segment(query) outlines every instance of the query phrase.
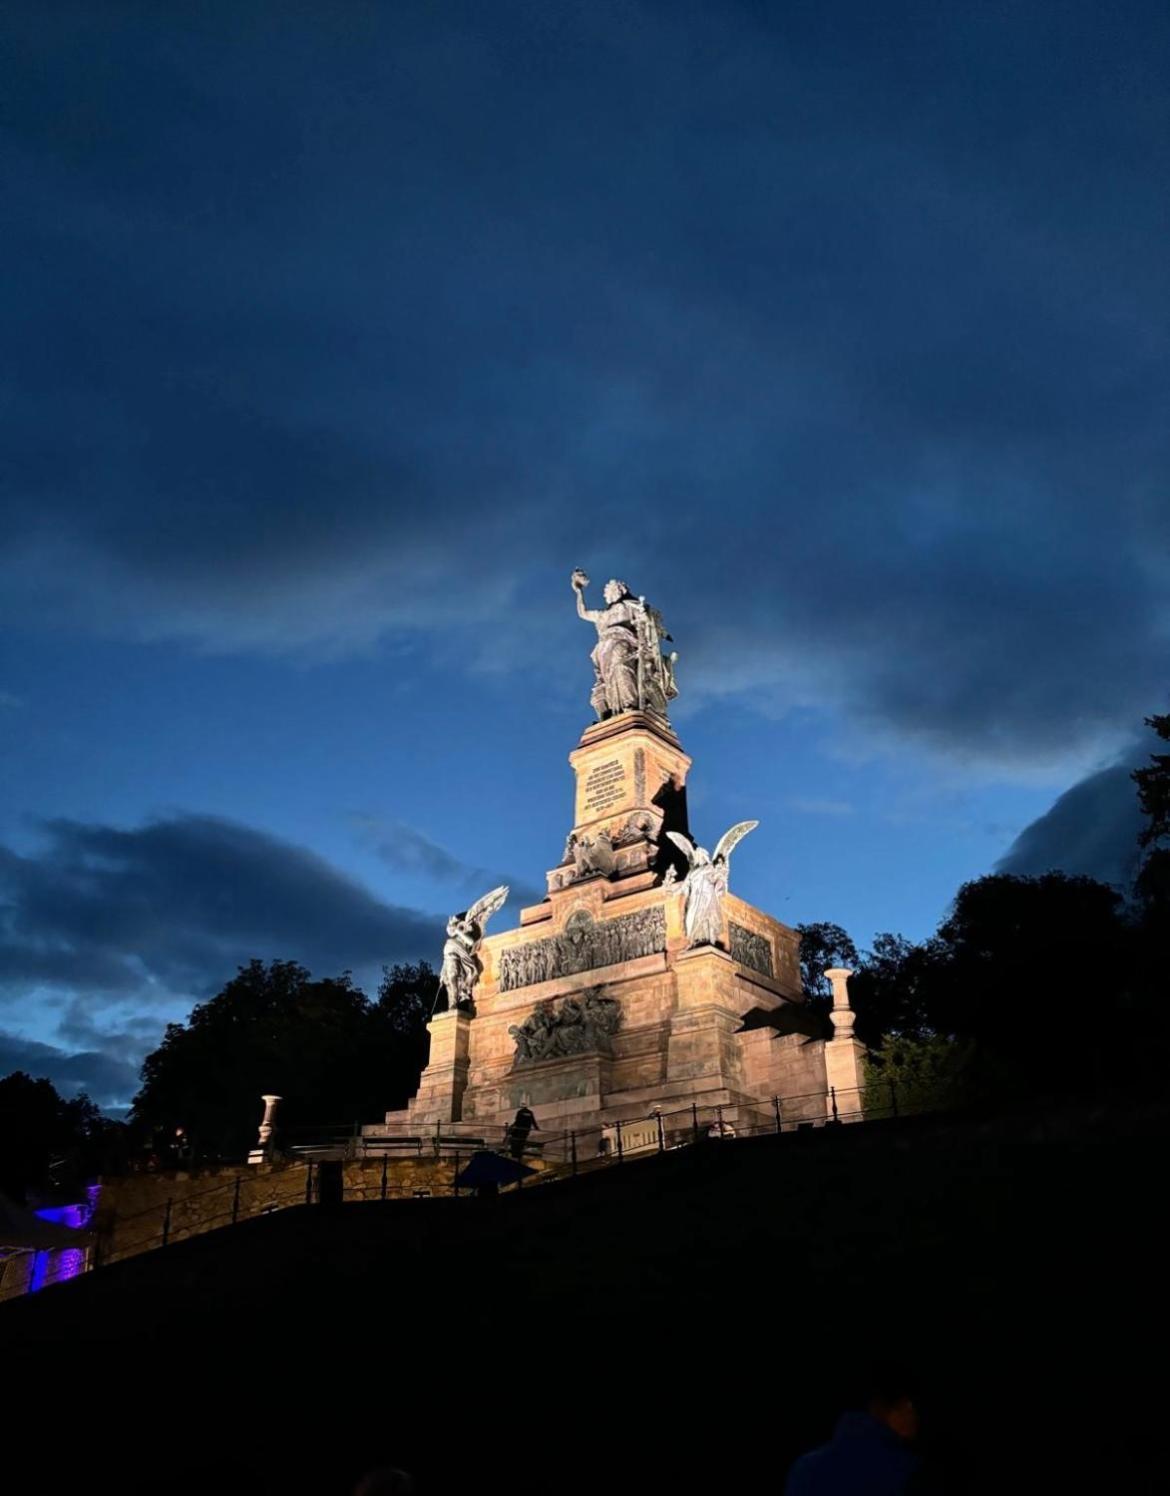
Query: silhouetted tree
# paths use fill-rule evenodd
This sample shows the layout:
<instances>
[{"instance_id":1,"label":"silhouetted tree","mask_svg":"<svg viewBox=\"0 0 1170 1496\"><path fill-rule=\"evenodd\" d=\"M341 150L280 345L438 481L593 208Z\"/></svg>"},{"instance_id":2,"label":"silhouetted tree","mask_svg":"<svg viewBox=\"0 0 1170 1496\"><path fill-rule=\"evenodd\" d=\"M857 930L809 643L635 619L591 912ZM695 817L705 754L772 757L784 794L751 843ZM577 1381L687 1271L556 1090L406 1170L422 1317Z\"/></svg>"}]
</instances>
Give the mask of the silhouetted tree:
<instances>
[{"instance_id":1,"label":"silhouetted tree","mask_svg":"<svg viewBox=\"0 0 1170 1496\"><path fill-rule=\"evenodd\" d=\"M419 1077L428 1059L429 1039L426 1026L434 1005L438 981L436 974L427 962L384 967L374 1014L390 1038L386 1046L391 1062L385 1077L386 1110L401 1108L417 1088Z\"/></svg>"},{"instance_id":2,"label":"silhouetted tree","mask_svg":"<svg viewBox=\"0 0 1170 1496\"><path fill-rule=\"evenodd\" d=\"M829 922L809 922L796 926L800 939L800 963L803 991L808 1004L819 1012L826 1012L831 1006L831 987L824 973L827 969L838 966L854 969L859 965L858 951L849 934L839 925Z\"/></svg>"},{"instance_id":3,"label":"silhouetted tree","mask_svg":"<svg viewBox=\"0 0 1170 1496\"><path fill-rule=\"evenodd\" d=\"M1134 771L1132 776L1138 787L1138 799L1148 821L1138 840L1143 847L1150 847L1163 840L1170 839L1170 753L1157 753L1151 755L1149 764ZM1148 717L1145 723L1165 742L1170 743L1170 714Z\"/></svg>"},{"instance_id":4,"label":"silhouetted tree","mask_svg":"<svg viewBox=\"0 0 1170 1496\"><path fill-rule=\"evenodd\" d=\"M108 1166L120 1148L125 1126L102 1116L97 1106L84 1093L72 1099L62 1098L48 1079L35 1079L19 1070L0 1080L0 1190L21 1201L31 1194L77 1194L86 1180Z\"/></svg>"},{"instance_id":5,"label":"silhouetted tree","mask_svg":"<svg viewBox=\"0 0 1170 1496\"><path fill-rule=\"evenodd\" d=\"M871 950L863 954L851 986L852 1003L857 1014L856 1034L869 1046L877 1045L886 1035L896 1035L906 1039L920 1038L935 1031L932 1009L936 1004L935 989L945 978L946 953L935 938L916 945L901 934L886 932L876 936Z\"/></svg>"},{"instance_id":6,"label":"silhouetted tree","mask_svg":"<svg viewBox=\"0 0 1170 1496\"><path fill-rule=\"evenodd\" d=\"M935 936L917 944L897 934L881 934L861 957L850 987L859 1037L877 1053L874 1074L901 1067L906 1076L962 1077L963 1089L990 1098L1100 1094L1129 1085L1136 1073L1126 1055L1142 1034L1160 1033L1166 1020L1150 999L1151 983L1142 979L1139 935L1117 890L1088 878L1052 873L1032 878L995 874L963 885Z\"/></svg>"},{"instance_id":7,"label":"silhouetted tree","mask_svg":"<svg viewBox=\"0 0 1170 1496\"><path fill-rule=\"evenodd\" d=\"M388 972L389 996L373 1004L347 974L318 980L296 962L253 960L212 999L196 1006L185 1024L168 1024L162 1044L143 1062L142 1087L133 1104L132 1121L145 1134L163 1144L182 1126L199 1157L238 1156L253 1144L261 1111L260 1094L271 1091L284 1097L278 1122L287 1137L300 1128L342 1127L378 1119L388 1106L400 1104L418 1081L419 1053L416 1013L434 990L436 975L424 964Z\"/></svg>"}]
</instances>

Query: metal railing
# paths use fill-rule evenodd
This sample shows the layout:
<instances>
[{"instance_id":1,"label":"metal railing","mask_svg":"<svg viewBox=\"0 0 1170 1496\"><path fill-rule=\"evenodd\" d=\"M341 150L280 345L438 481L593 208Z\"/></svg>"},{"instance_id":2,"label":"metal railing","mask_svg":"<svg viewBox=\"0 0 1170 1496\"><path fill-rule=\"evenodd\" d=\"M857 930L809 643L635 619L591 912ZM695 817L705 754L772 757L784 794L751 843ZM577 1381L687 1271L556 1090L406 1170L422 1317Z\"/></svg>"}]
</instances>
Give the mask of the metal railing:
<instances>
[{"instance_id":1,"label":"metal railing","mask_svg":"<svg viewBox=\"0 0 1170 1496\"><path fill-rule=\"evenodd\" d=\"M519 1131L508 1125L437 1123L430 1129L391 1123L368 1132L349 1124L295 1130L278 1139L269 1168L240 1167L231 1178L201 1191L177 1191L133 1214L99 1216L91 1267L98 1267L294 1206L412 1199L465 1198L476 1192L459 1183L464 1166L483 1150L509 1155L527 1164L533 1173L501 1188L504 1192L523 1191L649 1156L766 1135L783 1135L943 1109L944 1098L923 1093L900 1097L892 1084L841 1093L832 1088L799 1096L775 1097L769 1102L703 1105L695 1101L675 1109L655 1108L576 1129ZM404 1160L417 1167L404 1171L394 1166Z\"/></svg>"}]
</instances>

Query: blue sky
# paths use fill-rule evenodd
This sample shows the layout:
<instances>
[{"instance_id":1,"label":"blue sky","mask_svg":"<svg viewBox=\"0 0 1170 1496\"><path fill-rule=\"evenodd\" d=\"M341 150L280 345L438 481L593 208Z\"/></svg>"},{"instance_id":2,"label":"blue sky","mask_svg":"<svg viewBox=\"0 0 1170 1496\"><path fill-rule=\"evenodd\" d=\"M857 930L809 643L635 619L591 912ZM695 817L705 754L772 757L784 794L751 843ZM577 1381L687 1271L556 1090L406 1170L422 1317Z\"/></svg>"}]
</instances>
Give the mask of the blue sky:
<instances>
[{"instance_id":1,"label":"blue sky","mask_svg":"<svg viewBox=\"0 0 1170 1496\"><path fill-rule=\"evenodd\" d=\"M558 858L573 804L566 756L588 719L590 632L574 617L569 570L623 578L663 610L680 652L676 727L692 757L691 825L708 844L737 818L762 821L735 859L735 890L787 921L835 919L865 945L881 929L926 935L962 880L1004 865L1122 875L1136 824L1126 769L1146 751L1140 720L1165 706L1167 673L1167 13L1159 6L557 4L13 5L3 20L5 187L0 585L0 1069L16 1064L124 1104L144 1050L249 956L290 956L373 983L381 962L438 955L442 917L501 878L532 891Z\"/></svg>"}]
</instances>

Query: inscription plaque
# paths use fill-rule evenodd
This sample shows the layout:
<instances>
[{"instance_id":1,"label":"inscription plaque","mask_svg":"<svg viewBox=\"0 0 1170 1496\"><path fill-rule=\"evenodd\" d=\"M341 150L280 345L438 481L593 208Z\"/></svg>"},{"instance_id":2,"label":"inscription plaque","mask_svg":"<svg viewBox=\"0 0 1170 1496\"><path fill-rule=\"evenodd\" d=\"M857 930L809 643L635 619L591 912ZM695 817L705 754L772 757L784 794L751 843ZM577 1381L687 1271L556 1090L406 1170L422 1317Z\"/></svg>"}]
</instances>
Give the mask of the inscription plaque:
<instances>
[{"instance_id":1,"label":"inscription plaque","mask_svg":"<svg viewBox=\"0 0 1170 1496\"><path fill-rule=\"evenodd\" d=\"M585 810L587 814L601 814L623 800L625 793L625 769L620 759L612 759L597 765L589 771L585 783Z\"/></svg>"}]
</instances>

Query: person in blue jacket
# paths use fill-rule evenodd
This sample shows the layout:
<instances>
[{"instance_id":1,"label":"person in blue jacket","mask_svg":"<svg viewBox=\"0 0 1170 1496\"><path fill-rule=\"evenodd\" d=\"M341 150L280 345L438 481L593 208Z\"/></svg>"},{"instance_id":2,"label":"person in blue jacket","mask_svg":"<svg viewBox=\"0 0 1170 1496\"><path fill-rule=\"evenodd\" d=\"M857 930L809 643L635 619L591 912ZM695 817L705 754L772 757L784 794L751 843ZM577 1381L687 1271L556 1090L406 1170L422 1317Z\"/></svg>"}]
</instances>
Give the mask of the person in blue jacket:
<instances>
[{"instance_id":1,"label":"person in blue jacket","mask_svg":"<svg viewBox=\"0 0 1170 1496\"><path fill-rule=\"evenodd\" d=\"M912 1445L919 1431L919 1414L906 1376L886 1372L870 1379L860 1408L841 1413L830 1442L796 1459L785 1486L785 1496L909 1496L923 1489L921 1462Z\"/></svg>"}]
</instances>

